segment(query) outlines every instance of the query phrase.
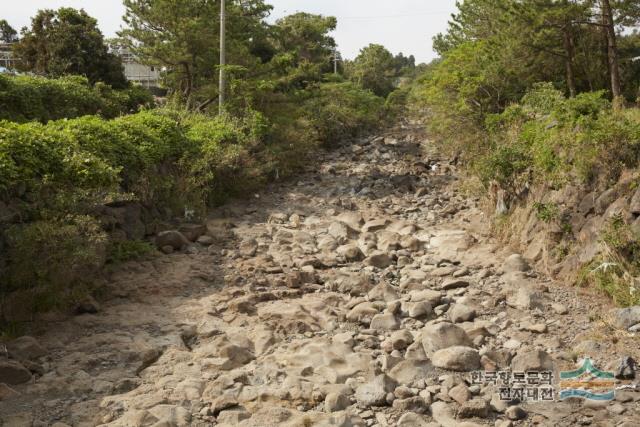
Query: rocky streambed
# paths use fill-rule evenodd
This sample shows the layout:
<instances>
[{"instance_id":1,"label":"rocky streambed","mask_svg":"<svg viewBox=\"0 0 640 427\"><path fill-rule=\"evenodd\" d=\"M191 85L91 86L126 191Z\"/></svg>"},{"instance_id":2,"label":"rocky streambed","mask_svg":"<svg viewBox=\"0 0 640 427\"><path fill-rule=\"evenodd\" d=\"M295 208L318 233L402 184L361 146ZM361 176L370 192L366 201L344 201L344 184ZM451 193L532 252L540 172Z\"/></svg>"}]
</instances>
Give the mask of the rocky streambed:
<instances>
[{"instance_id":1,"label":"rocky streambed","mask_svg":"<svg viewBox=\"0 0 640 427\"><path fill-rule=\"evenodd\" d=\"M204 227L188 228L193 235L164 234L161 247L166 254L123 265L109 277L108 295L98 311L47 324L36 337L24 337L9 343L0 365L0 417L3 426L343 426L479 426L546 425L640 426L640 396L633 379L615 380L616 395L613 401L543 400L538 396L504 398L505 383L483 376L487 373L535 373L543 379L528 385L532 389L544 388L544 375L552 372L554 388L560 372L579 368L587 356L602 370L616 371L623 357L639 359L640 351L633 327L640 323L640 309L616 310L598 294L551 281L534 272L524 257L492 238L491 222L473 198L462 192L455 165L438 155L420 133L410 128L398 128L387 135L365 139L321 156L297 180L275 184L263 192L214 211Z\"/></svg>"}]
</instances>

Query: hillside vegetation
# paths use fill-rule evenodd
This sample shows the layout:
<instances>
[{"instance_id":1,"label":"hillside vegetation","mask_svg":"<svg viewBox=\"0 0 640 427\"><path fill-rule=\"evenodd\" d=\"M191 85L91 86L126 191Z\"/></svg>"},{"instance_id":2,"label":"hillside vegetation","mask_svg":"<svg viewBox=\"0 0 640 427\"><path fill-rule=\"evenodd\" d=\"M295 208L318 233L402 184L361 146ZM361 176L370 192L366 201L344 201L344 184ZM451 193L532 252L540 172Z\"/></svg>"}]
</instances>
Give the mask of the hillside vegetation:
<instances>
[{"instance_id":1,"label":"hillside vegetation","mask_svg":"<svg viewBox=\"0 0 640 427\"><path fill-rule=\"evenodd\" d=\"M133 1L127 2L129 25L117 42L130 48L145 62L166 68L162 81L169 93L163 107L156 107L148 91L132 85L118 90L103 82L72 75L59 77L0 76L0 185L1 281L5 322L17 317L5 310L18 304L28 314L81 302L97 281L90 279L106 265L142 255L154 249L143 239L177 222L205 217L208 207L219 205L230 197L246 197L270 180L285 178L306 166L311 155L381 126L402 108L402 102L391 101L385 106L385 96L393 91L392 80L400 75L410 75L415 66L414 58L394 57L381 46L367 47L359 58L343 67L355 70L367 70L370 63L376 63L381 75L355 73L341 68L333 75L332 57L335 41L327 34L337 25L334 18L302 13L286 17L271 27L262 20L271 8L260 1L232 7L247 15L242 21L231 17L229 55L233 65L227 66L229 85L224 112L217 114L216 43L181 40L182 32L162 32L161 36L144 23L154 21L154 28L187 25L187 17L176 23L174 15L188 13L192 24L210 26L205 16L218 13L212 3L204 14L162 1L149 10ZM57 31L53 25L45 30L33 27L27 39L19 40L17 51L33 47L49 31ZM195 61L185 68L176 67L164 52L167 43L175 43L177 55L186 54ZM73 20L73 10L42 11L37 18L58 16ZM77 18L83 31L99 32L82 11ZM30 60L34 65L46 59L33 49ZM133 228L122 229L121 221L134 221ZM69 47L70 40L63 39L58 42ZM254 34L248 46L246 34Z\"/></svg>"},{"instance_id":2,"label":"hillside vegetation","mask_svg":"<svg viewBox=\"0 0 640 427\"><path fill-rule=\"evenodd\" d=\"M588 272L581 283L595 282L617 301L626 305L638 302L631 278L637 273L637 252L627 248L640 239L637 215L630 212L629 203L637 181L636 172L640 158L640 111L635 105L640 85L640 63L633 59L640 55L640 37L632 30L640 19L637 2L583 1L575 2L479 0L461 2L447 32L434 38L434 45L441 55L416 82L411 91L412 104L442 148L464 160L497 214L498 228L509 229L508 235L526 247L531 247L537 233L554 236L545 243L541 261L552 272L565 271L575 278L580 270ZM610 218L608 206L580 213L571 201L584 206L608 190L618 216ZM611 246L609 238L616 227L625 240ZM617 265L603 274L588 273L605 264ZM560 198L560 194L574 193L567 199ZM530 226L538 220L538 228Z\"/></svg>"}]
</instances>

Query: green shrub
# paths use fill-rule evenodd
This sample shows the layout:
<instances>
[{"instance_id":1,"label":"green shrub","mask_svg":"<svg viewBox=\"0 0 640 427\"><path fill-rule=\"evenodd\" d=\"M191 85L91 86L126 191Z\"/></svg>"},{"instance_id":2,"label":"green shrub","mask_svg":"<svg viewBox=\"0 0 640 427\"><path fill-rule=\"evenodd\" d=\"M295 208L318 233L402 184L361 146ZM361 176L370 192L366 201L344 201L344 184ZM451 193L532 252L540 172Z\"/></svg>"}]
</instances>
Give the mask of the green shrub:
<instances>
[{"instance_id":1,"label":"green shrub","mask_svg":"<svg viewBox=\"0 0 640 427\"><path fill-rule=\"evenodd\" d=\"M577 178L587 182L595 177L607 181L615 180L624 167L635 167L640 159L640 116L632 110L615 110L601 92L585 93L569 99L549 84L542 84L537 86L525 96L520 104L511 106L502 113L488 116L486 122L487 139L492 142L486 146L485 152L476 158L476 162L485 182L495 180L505 188L518 179L534 180L558 186Z\"/></svg>"},{"instance_id":2,"label":"green shrub","mask_svg":"<svg viewBox=\"0 0 640 427\"><path fill-rule=\"evenodd\" d=\"M28 192L36 193L46 189L57 191L84 189L84 190L110 188L117 180L118 168L111 165L98 155L85 150L66 133L52 126L46 126L36 123L18 124L6 122L0 122L0 189L11 194L24 186Z\"/></svg>"},{"instance_id":3,"label":"green shrub","mask_svg":"<svg viewBox=\"0 0 640 427\"><path fill-rule=\"evenodd\" d=\"M55 79L33 76L15 76L0 74L0 120L6 120L18 122L37 121L44 123L53 120L99 114L105 118L113 118L120 115L136 112L140 107L153 105L153 97L146 89L134 86L124 90L115 90L101 82L92 87L84 76L71 76Z\"/></svg>"},{"instance_id":4,"label":"green shrub","mask_svg":"<svg viewBox=\"0 0 640 427\"><path fill-rule=\"evenodd\" d=\"M137 240L124 240L122 241L117 241L109 242L107 253L106 262L110 264L118 264L124 262L141 258L155 251L155 246L148 242Z\"/></svg>"},{"instance_id":5,"label":"green shrub","mask_svg":"<svg viewBox=\"0 0 640 427\"><path fill-rule=\"evenodd\" d=\"M6 290L17 290L33 288L65 288L81 282L105 262L106 236L94 218L87 216L68 215L60 218L35 221L27 224L13 226L7 232L7 247L8 265L5 280Z\"/></svg>"},{"instance_id":6,"label":"green shrub","mask_svg":"<svg viewBox=\"0 0 640 427\"><path fill-rule=\"evenodd\" d=\"M310 121L315 129L321 143L325 145L331 145L347 138L351 138L366 129L373 129L380 125L384 110L384 100L371 92L360 88L354 84L349 82L342 83L327 83L319 85L311 89L304 107L305 115Z\"/></svg>"}]
</instances>

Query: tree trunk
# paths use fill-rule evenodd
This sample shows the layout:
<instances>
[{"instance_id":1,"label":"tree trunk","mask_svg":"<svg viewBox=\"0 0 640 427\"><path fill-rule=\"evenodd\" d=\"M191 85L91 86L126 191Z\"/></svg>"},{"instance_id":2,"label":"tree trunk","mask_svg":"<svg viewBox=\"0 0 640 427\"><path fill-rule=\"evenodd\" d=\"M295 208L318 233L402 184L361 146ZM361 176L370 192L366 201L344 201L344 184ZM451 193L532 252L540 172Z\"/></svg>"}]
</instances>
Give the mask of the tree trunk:
<instances>
[{"instance_id":1,"label":"tree trunk","mask_svg":"<svg viewBox=\"0 0 640 427\"><path fill-rule=\"evenodd\" d=\"M571 98L575 97L577 92L576 87L574 65L574 61L575 53L573 36L572 36L570 23L566 25L563 30L564 46L566 58L565 60L567 84Z\"/></svg>"},{"instance_id":2,"label":"tree trunk","mask_svg":"<svg viewBox=\"0 0 640 427\"><path fill-rule=\"evenodd\" d=\"M603 23L606 25L605 28L607 40L607 54L610 71L611 85L612 94L614 99L618 98L622 95L620 73L617 44L615 29L615 25L610 0L601 0L601 4L603 17Z\"/></svg>"}]
</instances>

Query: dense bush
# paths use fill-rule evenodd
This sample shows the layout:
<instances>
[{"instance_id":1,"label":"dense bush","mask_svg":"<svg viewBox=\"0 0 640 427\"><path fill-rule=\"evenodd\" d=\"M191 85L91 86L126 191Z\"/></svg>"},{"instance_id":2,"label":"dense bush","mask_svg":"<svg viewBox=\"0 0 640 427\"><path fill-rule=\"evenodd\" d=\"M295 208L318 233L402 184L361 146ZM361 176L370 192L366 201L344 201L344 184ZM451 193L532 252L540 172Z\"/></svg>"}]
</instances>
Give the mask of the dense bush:
<instances>
[{"instance_id":1,"label":"dense bush","mask_svg":"<svg viewBox=\"0 0 640 427\"><path fill-rule=\"evenodd\" d=\"M149 106L153 104L153 99L150 93L144 88L135 86L122 90L115 90L101 82L92 87L86 78L78 76L72 76L55 79L33 76L13 76L0 74L0 120L8 120L18 122L37 121L45 123L52 120L98 114L105 118L113 118L121 115L135 112L142 106Z\"/></svg>"},{"instance_id":2,"label":"dense bush","mask_svg":"<svg viewBox=\"0 0 640 427\"><path fill-rule=\"evenodd\" d=\"M640 116L636 110L626 110L614 109L601 92L585 93L572 98L567 98L550 84L541 84L525 95L520 104L510 106L503 113L487 117L488 144L486 153L477 163L484 182L495 180L505 188L527 173L527 179L547 182L557 186L576 179L588 182L596 178L602 180L615 180L624 167L637 167L640 154Z\"/></svg>"},{"instance_id":3,"label":"dense bush","mask_svg":"<svg viewBox=\"0 0 640 427\"><path fill-rule=\"evenodd\" d=\"M320 142L325 145L333 144L347 138L352 138L364 129L372 129L379 125L384 109L384 100L371 92L360 88L354 84L349 82L342 83L330 83L322 84L310 89L307 101L305 105L305 111L317 133Z\"/></svg>"}]
</instances>

